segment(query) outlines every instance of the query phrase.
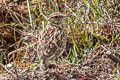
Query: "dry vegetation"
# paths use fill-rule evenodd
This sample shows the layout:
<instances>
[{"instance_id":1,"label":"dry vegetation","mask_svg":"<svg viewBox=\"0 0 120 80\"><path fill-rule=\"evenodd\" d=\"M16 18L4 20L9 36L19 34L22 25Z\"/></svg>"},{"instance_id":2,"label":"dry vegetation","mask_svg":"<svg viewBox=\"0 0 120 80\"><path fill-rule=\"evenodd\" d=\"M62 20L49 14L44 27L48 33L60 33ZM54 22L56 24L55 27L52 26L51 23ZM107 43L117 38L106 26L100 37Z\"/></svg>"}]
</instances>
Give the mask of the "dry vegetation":
<instances>
[{"instance_id":1,"label":"dry vegetation","mask_svg":"<svg viewBox=\"0 0 120 80\"><path fill-rule=\"evenodd\" d=\"M4 80L53 80L73 80L71 79L78 80L120 80L120 1L118 0L29 0L28 2L24 0L0 0L0 78ZM68 34L68 44L67 49L65 53L62 58L60 58L58 67L60 71L56 72L55 69L54 65L51 65L49 71L40 71L39 68L39 59L37 53L37 47L38 39L40 31L44 28L47 22L47 16L51 13L56 11L59 11L69 16L65 21L64 19L64 24L63 24L66 31L66 34ZM51 61L52 64L56 61Z\"/></svg>"}]
</instances>

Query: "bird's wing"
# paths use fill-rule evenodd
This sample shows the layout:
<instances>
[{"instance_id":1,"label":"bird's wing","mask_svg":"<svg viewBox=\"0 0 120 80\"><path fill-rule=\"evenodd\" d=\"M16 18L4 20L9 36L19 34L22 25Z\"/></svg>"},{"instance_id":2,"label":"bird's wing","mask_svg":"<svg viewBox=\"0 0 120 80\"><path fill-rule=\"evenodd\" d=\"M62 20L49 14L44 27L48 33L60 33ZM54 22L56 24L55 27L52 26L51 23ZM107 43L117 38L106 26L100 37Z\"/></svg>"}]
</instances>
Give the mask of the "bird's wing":
<instances>
[{"instance_id":1,"label":"bird's wing","mask_svg":"<svg viewBox=\"0 0 120 80\"><path fill-rule=\"evenodd\" d=\"M39 44L41 52L45 55L49 57L54 56L55 56L56 53L59 54L63 47L63 45L67 45L65 44L64 35L64 31L60 29L53 26L47 26L43 32L42 33L40 37L40 46Z\"/></svg>"}]
</instances>

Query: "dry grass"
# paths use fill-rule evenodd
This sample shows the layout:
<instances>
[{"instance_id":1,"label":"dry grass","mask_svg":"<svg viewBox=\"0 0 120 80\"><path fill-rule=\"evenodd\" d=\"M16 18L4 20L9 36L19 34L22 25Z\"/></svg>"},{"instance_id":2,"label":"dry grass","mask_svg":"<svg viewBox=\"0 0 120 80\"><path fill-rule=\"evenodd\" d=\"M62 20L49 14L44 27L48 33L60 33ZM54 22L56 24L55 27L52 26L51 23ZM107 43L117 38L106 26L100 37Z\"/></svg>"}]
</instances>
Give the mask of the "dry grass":
<instances>
[{"instance_id":1,"label":"dry grass","mask_svg":"<svg viewBox=\"0 0 120 80\"><path fill-rule=\"evenodd\" d=\"M8 73L14 75L9 79L34 79L36 76L38 80L41 78L48 78L52 76L52 78L58 78L58 76L63 79L63 78L67 80L68 80L72 78L75 73L75 78L82 79L86 78L91 80L96 79L101 79L105 80L112 79L120 79L120 75L119 77L120 71L119 67L120 59L120 4L119 6L120 1L118 0L105 1L103 0L68 0L32 0L28 2L24 0L17 1L1 0L0 1L0 57L1 65L3 65L4 70ZM65 29L67 34L68 34L68 44L67 48L66 53L60 60L59 63L59 67L63 70L59 73L52 74L48 72L49 73L42 73L38 71L39 75L37 75L37 73L36 66L38 69L39 60L37 54L37 46L39 34L41 30L45 27L47 19L50 13L55 12L55 11L59 11L69 16L64 22ZM9 68L5 68L5 67L9 62L13 66ZM62 64L67 64L67 66L62 66ZM21 68L23 71L25 67L25 71L21 72ZM68 70L70 69L74 70L72 71ZM9 71L13 71L15 73L13 73ZM50 62L54 63L54 61ZM67 67L69 66L70 68ZM69 71L68 73L66 72ZM102 76L105 75L104 77Z\"/></svg>"}]
</instances>

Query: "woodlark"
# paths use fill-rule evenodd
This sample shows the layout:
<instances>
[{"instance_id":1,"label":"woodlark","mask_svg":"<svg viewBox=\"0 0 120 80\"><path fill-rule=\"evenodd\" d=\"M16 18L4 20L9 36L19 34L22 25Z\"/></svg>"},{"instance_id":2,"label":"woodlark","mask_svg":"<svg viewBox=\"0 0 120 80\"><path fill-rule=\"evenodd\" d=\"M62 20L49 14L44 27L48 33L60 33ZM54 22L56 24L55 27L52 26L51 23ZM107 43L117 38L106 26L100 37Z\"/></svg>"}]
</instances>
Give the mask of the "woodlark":
<instances>
[{"instance_id":1,"label":"woodlark","mask_svg":"<svg viewBox=\"0 0 120 80\"><path fill-rule=\"evenodd\" d=\"M47 25L44 30L40 33L39 48L39 54L41 62L41 68L44 69L48 67L49 63L50 60L53 59L57 60L63 53L65 51L66 45L66 40L67 42L66 37L66 35L62 26L62 22L67 16L64 14L59 12L55 12L51 14L50 15L48 18Z\"/></svg>"}]
</instances>

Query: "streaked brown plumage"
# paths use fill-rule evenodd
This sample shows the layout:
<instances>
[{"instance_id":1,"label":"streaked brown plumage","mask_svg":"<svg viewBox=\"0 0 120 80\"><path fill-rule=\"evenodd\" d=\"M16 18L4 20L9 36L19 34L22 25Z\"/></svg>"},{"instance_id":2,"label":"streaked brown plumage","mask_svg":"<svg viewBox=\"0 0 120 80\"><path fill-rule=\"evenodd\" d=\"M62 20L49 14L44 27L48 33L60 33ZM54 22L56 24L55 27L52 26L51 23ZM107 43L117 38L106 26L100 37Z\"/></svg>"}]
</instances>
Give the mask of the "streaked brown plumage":
<instances>
[{"instance_id":1,"label":"streaked brown plumage","mask_svg":"<svg viewBox=\"0 0 120 80\"><path fill-rule=\"evenodd\" d=\"M42 65L41 63L42 69L44 65L44 67L48 67L49 63L49 60L53 59L57 59L62 55L65 50L66 46L66 33L65 35L64 30L62 26L62 22L66 17L66 15L59 12L55 12L51 14L48 19L48 23L45 29L40 33L39 48L39 53Z\"/></svg>"}]
</instances>

